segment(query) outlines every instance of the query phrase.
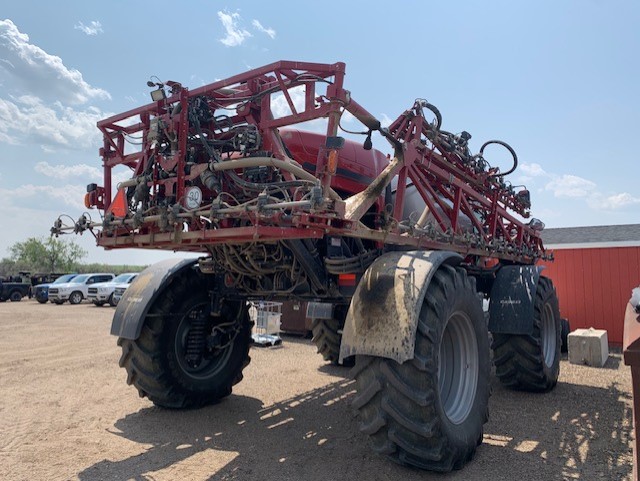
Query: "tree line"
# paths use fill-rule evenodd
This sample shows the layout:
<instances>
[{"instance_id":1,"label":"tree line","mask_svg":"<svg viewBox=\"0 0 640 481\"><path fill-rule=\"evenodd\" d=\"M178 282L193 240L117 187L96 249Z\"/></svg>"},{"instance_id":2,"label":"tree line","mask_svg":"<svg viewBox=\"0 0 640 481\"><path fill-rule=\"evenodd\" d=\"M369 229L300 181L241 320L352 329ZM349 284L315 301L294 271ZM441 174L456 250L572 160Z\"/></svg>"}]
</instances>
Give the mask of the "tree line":
<instances>
[{"instance_id":1,"label":"tree line","mask_svg":"<svg viewBox=\"0 0 640 481\"><path fill-rule=\"evenodd\" d=\"M67 273L112 272L117 275L126 272L139 272L147 266L113 265L95 263L85 264L81 262L86 256L88 252L72 240L66 241L52 237L31 237L24 241L13 244L9 249L9 256L0 260L0 276L16 275L20 272L41 273Z\"/></svg>"}]
</instances>

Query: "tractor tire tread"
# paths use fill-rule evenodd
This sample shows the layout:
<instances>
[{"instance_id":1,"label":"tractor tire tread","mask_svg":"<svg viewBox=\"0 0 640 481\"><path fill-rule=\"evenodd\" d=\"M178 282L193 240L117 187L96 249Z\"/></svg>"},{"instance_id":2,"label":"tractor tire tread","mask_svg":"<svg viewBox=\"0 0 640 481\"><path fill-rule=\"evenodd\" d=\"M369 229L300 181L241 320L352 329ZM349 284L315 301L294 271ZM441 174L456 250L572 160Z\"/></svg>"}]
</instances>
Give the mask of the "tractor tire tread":
<instances>
[{"instance_id":1,"label":"tractor tire tread","mask_svg":"<svg viewBox=\"0 0 640 481\"><path fill-rule=\"evenodd\" d=\"M198 286L195 278L184 275L174 281L166 294L150 309L139 337L135 340L119 338L117 343L123 348L119 363L127 372L127 383L135 386L141 397L146 397L158 406L172 409L195 408L214 403L231 394L233 386L242 380L242 370L250 363L249 349L251 341L251 324L246 316L243 327L236 339L242 360L236 363L235 368L236 372L230 373L228 380L206 392L196 392L177 382L174 378L162 348L163 324L162 313L170 313L176 299L181 299L175 291L179 289L180 293L195 292Z\"/></svg>"},{"instance_id":2,"label":"tractor tire tread","mask_svg":"<svg viewBox=\"0 0 640 481\"><path fill-rule=\"evenodd\" d=\"M474 284L463 269L442 265L435 274L427 292L419 317L416 338L414 359L401 364L390 359L357 355L356 365L352 372L356 379L356 393L352 405L358 411L360 431L369 436L374 451L386 455L399 464L440 472L446 472L462 467L474 454L477 446L476 438L481 439L482 427L486 419L489 393L488 379L490 368L488 339L484 341L486 356L478 384L486 383L477 393L481 409L471 423L481 432L474 434L474 442L458 446L450 442L443 428L444 421L436 412L435 403L438 397L436 343L439 338L437 322L446 311L448 304L461 292L468 296L477 296ZM477 316L482 313L479 298L476 309Z\"/></svg>"},{"instance_id":3,"label":"tractor tire tread","mask_svg":"<svg viewBox=\"0 0 640 481\"><path fill-rule=\"evenodd\" d=\"M556 385L559 371L560 337L560 321L557 296L551 280L545 277L540 277L536 291L534 303L533 335L523 335L494 334L492 348L494 355L494 364L496 368L496 374L502 384L512 389L535 392L546 392L550 390ZM551 304L555 319L556 335L556 354L553 364L549 367L545 366L542 340L542 310L547 303Z\"/></svg>"},{"instance_id":4,"label":"tractor tire tread","mask_svg":"<svg viewBox=\"0 0 640 481\"><path fill-rule=\"evenodd\" d=\"M336 312L336 317L329 319L313 319L312 324L312 341L315 345L318 353L322 355L323 359L330 362L335 365L340 365L339 361L340 347L342 335L340 331L343 327L344 323L344 316ZM352 358L346 358L342 365L349 368L355 364ZM346 314L346 310L342 314Z\"/></svg>"}]
</instances>

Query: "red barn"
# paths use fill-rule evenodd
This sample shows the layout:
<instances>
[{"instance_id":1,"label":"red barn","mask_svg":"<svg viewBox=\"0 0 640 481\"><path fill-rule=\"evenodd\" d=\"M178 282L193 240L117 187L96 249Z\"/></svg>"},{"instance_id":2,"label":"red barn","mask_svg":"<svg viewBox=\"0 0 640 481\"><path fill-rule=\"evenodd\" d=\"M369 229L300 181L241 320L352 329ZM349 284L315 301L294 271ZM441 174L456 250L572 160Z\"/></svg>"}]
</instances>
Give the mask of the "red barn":
<instances>
[{"instance_id":1,"label":"red barn","mask_svg":"<svg viewBox=\"0 0 640 481\"><path fill-rule=\"evenodd\" d=\"M631 289L640 285L640 224L623 225L564 228L550 228L543 231L542 236L546 248L554 251L555 259L554 263L544 263L547 267L543 273L552 279L555 284L560 302L561 315L570 321L571 329L592 327L607 330L609 343L618 346L622 345L624 315L626 305L631 295Z\"/></svg>"}]
</instances>

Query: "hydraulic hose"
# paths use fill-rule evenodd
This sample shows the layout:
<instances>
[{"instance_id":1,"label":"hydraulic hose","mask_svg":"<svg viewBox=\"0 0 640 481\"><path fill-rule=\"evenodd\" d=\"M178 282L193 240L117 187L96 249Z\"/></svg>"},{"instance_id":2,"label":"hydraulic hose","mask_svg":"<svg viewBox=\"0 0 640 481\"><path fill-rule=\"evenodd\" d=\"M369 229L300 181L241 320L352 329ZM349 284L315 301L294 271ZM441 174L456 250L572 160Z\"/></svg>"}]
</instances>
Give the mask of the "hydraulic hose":
<instances>
[{"instance_id":1,"label":"hydraulic hose","mask_svg":"<svg viewBox=\"0 0 640 481\"><path fill-rule=\"evenodd\" d=\"M483 152L485 148L489 145L493 144L497 144L503 146L509 151L513 158L513 165L510 170L503 173L494 174L490 177L502 177L512 173L516 170L518 163L517 155L514 149L510 145L505 142L498 140L491 140L486 142L481 146L479 154L481 156L483 156Z\"/></svg>"}]
</instances>

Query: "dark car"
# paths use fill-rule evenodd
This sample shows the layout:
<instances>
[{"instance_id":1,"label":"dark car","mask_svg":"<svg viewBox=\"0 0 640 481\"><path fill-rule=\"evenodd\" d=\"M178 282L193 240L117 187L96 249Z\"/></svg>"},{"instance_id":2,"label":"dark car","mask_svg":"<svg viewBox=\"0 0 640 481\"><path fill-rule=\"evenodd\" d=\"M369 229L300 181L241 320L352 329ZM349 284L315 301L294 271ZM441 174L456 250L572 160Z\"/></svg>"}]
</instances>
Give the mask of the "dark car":
<instances>
[{"instance_id":1,"label":"dark car","mask_svg":"<svg viewBox=\"0 0 640 481\"><path fill-rule=\"evenodd\" d=\"M48 283L36 285L33 289L36 300L40 303L46 303L48 300L48 290L51 285L56 284L66 283L70 281L79 274L69 274L63 275L59 277L52 283Z\"/></svg>"},{"instance_id":2,"label":"dark car","mask_svg":"<svg viewBox=\"0 0 640 481\"><path fill-rule=\"evenodd\" d=\"M18 276L11 276L7 278L0 278L0 301L3 302L7 300L14 302L20 301L24 297L28 296L30 292L31 284L27 282L23 282L22 278Z\"/></svg>"}]
</instances>

